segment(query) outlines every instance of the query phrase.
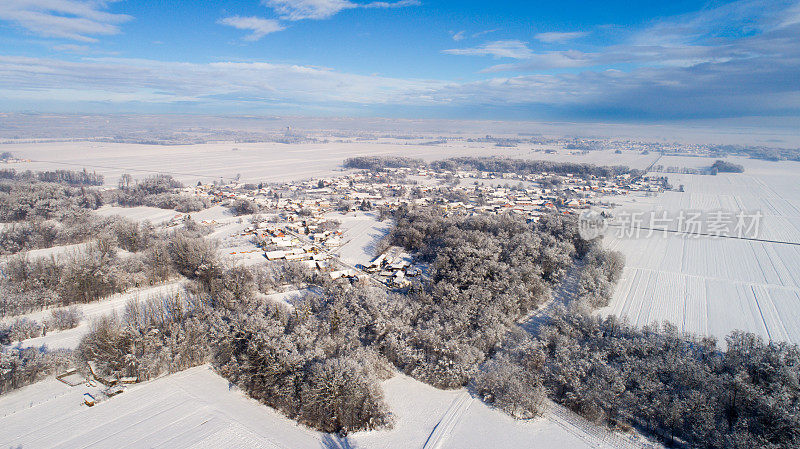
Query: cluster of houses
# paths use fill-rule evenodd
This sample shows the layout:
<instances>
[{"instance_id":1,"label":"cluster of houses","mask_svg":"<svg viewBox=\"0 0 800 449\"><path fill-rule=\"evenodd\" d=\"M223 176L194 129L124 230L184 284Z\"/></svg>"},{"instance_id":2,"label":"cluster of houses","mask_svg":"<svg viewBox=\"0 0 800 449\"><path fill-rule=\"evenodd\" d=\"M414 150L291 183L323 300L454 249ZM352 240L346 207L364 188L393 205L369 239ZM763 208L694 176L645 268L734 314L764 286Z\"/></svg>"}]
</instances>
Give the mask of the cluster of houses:
<instances>
[{"instance_id":1,"label":"cluster of houses","mask_svg":"<svg viewBox=\"0 0 800 449\"><path fill-rule=\"evenodd\" d=\"M388 285L396 287L403 287L409 284L407 277L413 277L418 275L422 272L419 268L412 265L412 259L410 255L404 252L402 248L393 246L372 260L368 266L364 267L365 272L379 275L381 280Z\"/></svg>"},{"instance_id":2,"label":"cluster of houses","mask_svg":"<svg viewBox=\"0 0 800 449\"><path fill-rule=\"evenodd\" d=\"M394 248L379 256L370 265L356 268L343 263L332 263L332 254L343 242L342 232L337 230L336 213L345 214L359 210L381 210L389 212L401 207L418 205L439 207L448 212L466 215L512 213L519 214L532 221L547 213L577 214L584 208L610 206L609 200L615 196L639 192L658 192L666 188L661 178L633 177L629 174L604 177L548 173L503 173L472 170L449 170L424 167L400 167L378 171L362 170L325 178L277 184L247 184L236 182L224 185L200 185L184 188L185 193L206 197L213 203L234 207L236 202L247 201L258 214L270 217L246 228L242 234L257 243L268 260L293 260L330 273L333 279L369 276L391 286L403 286L420 271L410 264L411 258L398 252L400 248Z\"/></svg>"},{"instance_id":3,"label":"cluster of houses","mask_svg":"<svg viewBox=\"0 0 800 449\"><path fill-rule=\"evenodd\" d=\"M628 174L605 178L553 174L544 172L535 174L503 173L468 171L433 170L425 168L396 168L379 174L367 171L330 180L320 180L327 194L348 202L350 211L365 207L393 209L405 205L436 205L449 210L459 210L474 214L511 212L525 215L533 219L545 212L578 213L579 209L604 205L611 196L626 195L632 192L661 192L665 187L658 179L632 177ZM317 193L320 189L312 189L309 194Z\"/></svg>"},{"instance_id":4,"label":"cluster of houses","mask_svg":"<svg viewBox=\"0 0 800 449\"><path fill-rule=\"evenodd\" d=\"M327 267L330 256L323 245L304 242L298 233L298 227L291 223L281 226L272 223L260 222L246 228L242 234L244 236L250 236L258 245L264 249L264 256L269 260L286 260L302 262L311 268L322 269ZM314 235L325 235L325 233L318 233ZM315 242L322 242L319 238Z\"/></svg>"},{"instance_id":5,"label":"cluster of houses","mask_svg":"<svg viewBox=\"0 0 800 449\"><path fill-rule=\"evenodd\" d=\"M298 225L296 232L312 233L314 242L330 239L327 246L336 246L337 234L319 230L326 213L336 210L344 212L382 208L390 210L405 205L437 205L448 210L460 210L473 213L494 213L511 212L525 215L533 219L543 213L575 213L580 209L604 205L609 197L637 192L661 192L665 186L660 178L634 177L627 173L608 177L564 175L544 172L532 174L457 170L438 170L421 168L391 168L381 172L363 171L335 177L285 183L278 185L255 185L239 183L224 185L200 185L186 188L185 192L209 198L212 203L231 203L237 200L246 200L259 209L278 212L282 221Z\"/></svg>"},{"instance_id":6,"label":"cluster of houses","mask_svg":"<svg viewBox=\"0 0 800 449\"><path fill-rule=\"evenodd\" d=\"M183 188L183 193L207 199L212 204L226 204L240 199L248 201L260 209L275 209L280 211L284 214L287 221L294 221L310 215L316 215L332 206L326 198L302 198L308 189L307 183L289 183L277 186L272 185L268 186L235 182L223 185L211 184L203 184Z\"/></svg>"}]
</instances>

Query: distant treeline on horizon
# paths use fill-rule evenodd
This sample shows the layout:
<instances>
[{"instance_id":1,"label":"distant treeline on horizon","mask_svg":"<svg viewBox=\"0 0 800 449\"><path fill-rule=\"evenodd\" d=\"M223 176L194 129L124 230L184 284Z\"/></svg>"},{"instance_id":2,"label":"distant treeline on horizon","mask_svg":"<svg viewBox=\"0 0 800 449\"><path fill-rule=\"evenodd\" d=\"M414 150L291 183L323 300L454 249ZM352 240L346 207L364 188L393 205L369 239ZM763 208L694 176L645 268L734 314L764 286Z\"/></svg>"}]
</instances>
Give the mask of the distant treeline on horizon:
<instances>
[{"instance_id":1,"label":"distant treeline on horizon","mask_svg":"<svg viewBox=\"0 0 800 449\"><path fill-rule=\"evenodd\" d=\"M644 173L642 170L632 169L626 166L598 166L586 163L562 162L536 160L506 159L483 157L459 157L427 163L421 159L387 156L359 156L346 159L344 163L345 168L372 170L385 170L389 168L427 168L435 170L474 170L482 172L531 174L544 172L556 174L570 174L584 176L612 177L624 174L638 176Z\"/></svg>"}]
</instances>

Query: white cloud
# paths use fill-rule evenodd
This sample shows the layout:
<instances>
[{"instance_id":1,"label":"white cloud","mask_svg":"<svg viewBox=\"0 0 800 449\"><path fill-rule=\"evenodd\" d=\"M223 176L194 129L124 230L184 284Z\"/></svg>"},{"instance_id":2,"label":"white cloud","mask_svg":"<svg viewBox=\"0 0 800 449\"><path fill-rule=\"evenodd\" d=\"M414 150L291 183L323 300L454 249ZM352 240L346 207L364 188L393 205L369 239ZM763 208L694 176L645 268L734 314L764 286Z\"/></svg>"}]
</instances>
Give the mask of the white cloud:
<instances>
[{"instance_id":1,"label":"white cloud","mask_svg":"<svg viewBox=\"0 0 800 449\"><path fill-rule=\"evenodd\" d=\"M480 111L482 107L490 111L502 111L517 107L527 110L549 110L575 117L614 111L617 117L720 117L740 115L760 115L791 112L800 115L800 90L795 81L800 75L800 65L790 58L760 59L754 64L747 60L732 61L689 67L648 67L630 71L604 70L557 74L535 74L511 77L496 77L468 83L359 75L307 66L253 62L186 63L116 58L85 58L77 61L0 55L0 102L12 100L19 104L56 100L78 108L94 101L118 104L120 110L140 106L157 111L164 110L165 105L183 110L240 111L278 107L285 113L326 109L348 113L403 108L441 108L445 111Z\"/></svg>"},{"instance_id":2,"label":"white cloud","mask_svg":"<svg viewBox=\"0 0 800 449\"><path fill-rule=\"evenodd\" d=\"M488 29L490 30L486 30L475 33L471 36L474 38L499 31L499 29Z\"/></svg>"},{"instance_id":3,"label":"white cloud","mask_svg":"<svg viewBox=\"0 0 800 449\"><path fill-rule=\"evenodd\" d=\"M460 41L466 38L464 29L463 31L453 32L451 30L451 36L454 41Z\"/></svg>"},{"instance_id":4,"label":"white cloud","mask_svg":"<svg viewBox=\"0 0 800 449\"><path fill-rule=\"evenodd\" d=\"M221 107L235 103L247 103L340 104L402 104L421 101L422 96L432 88L442 86L443 82L358 75L316 67L258 62L247 63L239 62L187 63L121 58L85 58L79 61L70 61L52 58L37 58L0 55L0 89L19 90L18 98L28 94L32 97L43 91L67 90L75 93L74 101L84 101L79 92L105 92L108 98L129 99L141 92L140 102L215 104Z\"/></svg>"},{"instance_id":5,"label":"white cloud","mask_svg":"<svg viewBox=\"0 0 800 449\"><path fill-rule=\"evenodd\" d=\"M111 35L120 33L118 25L132 19L132 16L111 13L104 11L112 1L94 0L0 0L0 20L14 23L32 33L46 37L63 38L86 42L95 42L94 35Z\"/></svg>"},{"instance_id":6,"label":"white cloud","mask_svg":"<svg viewBox=\"0 0 800 449\"><path fill-rule=\"evenodd\" d=\"M67 44L58 44L51 47L53 50L60 51L78 53L85 54L90 52L90 47L85 45Z\"/></svg>"},{"instance_id":7,"label":"white cloud","mask_svg":"<svg viewBox=\"0 0 800 449\"><path fill-rule=\"evenodd\" d=\"M533 52L527 47L527 43L517 40L501 40L487 43L477 47L460 49L453 49L443 50L443 53L455 55L486 56L492 56L498 58L503 58L526 59L532 56Z\"/></svg>"},{"instance_id":8,"label":"white cloud","mask_svg":"<svg viewBox=\"0 0 800 449\"><path fill-rule=\"evenodd\" d=\"M536 39L542 42L549 43L564 43L568 41L576 39L587 35L587 32L546 32L534 35Z\"/></svg>"},{"instance_id":9,"label":"white cloud","mask_svg":"<svg viewBox=\"0 0 800 449\"><path fill-rule=\"evenodd\" d=\"M249 17L234 16L221 19L219 23L237 28L241 30L248 30L253 31L242 39L248 41L256 41L268 34L286 29L279 22L275 20L256 17Z\"/></svg>"},{"instance_id":10,"label":"white cloud","mask_svg":"<svg viewBox=\"0 0 800 449\"><path fill-rule=\"evenodd\" d=\"M793 25L800 24L800 2L799 2L788 9L783 16L783 20L776 26L779 28L789 27Z\"/></svg>"},{"instance_id":11,"label":"white cloud","mask_svg":"<svg viewBox=\"0 0 800 449\"><path fill-rule=\"evenodd\" d=\"M588 53L576 50L556 51L530 54L520 62L496 65L483 70L484 73L506 71L536 71L567 68L582 68L596 70L622 64L627 64L644 67L694 67L706 64L719 64L740 60L754 60L760 56L773 57L780 54L791 58L800 47L796 38L792 39L793 28L800 24L791 24L794 11L800 12L800 4L795 0L740 0L720 6L686 14L658 19L643 28L624 33L618 43L605 46ZM556 41L571 33L544 33L536 36L538 40Z\"/></svg>"},{"instance_id":12,"label":"white cloud","mask_svg":"<svg viewBox=\"0 0 800 449\"><path fill-rule=\"evenodd\" d=\"M510 64L501 64L490 67L481 71L485 73L507 71L511 70L522 71L562 68L571 68L586 67L594 64L598 64L601 57L597 54L585 53L573 50L568 51L550 52L538 54L531 54L522 62Z\"/></svg>"},{"instance_id":13,"label":"white cloud","mask_svg":"<svg viewBox=\"0 0 800 449\"><path fill-rule=\"evenodd\" d=\"M401 0L393 2L380 1L376 1L368 3L357 3L346 0L261 0L264 5L273 9L278 13L281 19L294 21L308 19L313 19L317 20L329 18L338 13L347 9L366 8L378 8L385 9L396 8L419 5L421 3L417 0Z\"/></svg>"}]
</instances>

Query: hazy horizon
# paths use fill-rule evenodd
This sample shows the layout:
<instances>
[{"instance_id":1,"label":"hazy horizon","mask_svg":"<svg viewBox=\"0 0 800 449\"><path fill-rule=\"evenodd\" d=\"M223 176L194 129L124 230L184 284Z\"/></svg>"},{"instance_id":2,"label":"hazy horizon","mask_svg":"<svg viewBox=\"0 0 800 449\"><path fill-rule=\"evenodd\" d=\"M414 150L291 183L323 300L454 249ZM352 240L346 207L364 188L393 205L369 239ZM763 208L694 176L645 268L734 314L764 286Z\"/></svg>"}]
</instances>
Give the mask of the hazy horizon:
<instances>
[{"instance_id":1,"label":"hazy horizon","mask_svg":"<svg viewBox=\"0 0 800 449\"><path fill-rule=\"evenodd\" d=\"M690 144L747 145L790 149L800 147L800 126L795 126L793 119L787 118L779 125L761 126L757 123L744 123L740 120L704 120L645 123L542 121L419 119L381 117L333 117L179 114L140 114L132 113L98 114L75 113L71 114L51 113L16 113L0 112L0 139L87 138L105 137L126 132L159 132L164 133L193 131L282 132L287 127L306 132L332 131L378 133L415 133L431 135L483 135L489 133L500 135L541 135L551 137L608 138L658 142L672 142Z\"/></svg>"}]
</instances>

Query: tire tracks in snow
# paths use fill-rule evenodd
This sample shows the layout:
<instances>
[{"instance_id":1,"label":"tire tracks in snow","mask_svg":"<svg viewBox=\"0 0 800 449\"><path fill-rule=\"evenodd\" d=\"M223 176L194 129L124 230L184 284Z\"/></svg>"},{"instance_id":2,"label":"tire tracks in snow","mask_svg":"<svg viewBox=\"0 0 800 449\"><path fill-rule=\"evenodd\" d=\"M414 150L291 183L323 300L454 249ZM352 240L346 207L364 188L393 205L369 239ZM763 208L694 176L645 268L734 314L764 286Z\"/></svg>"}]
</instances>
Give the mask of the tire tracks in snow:
<instances>
[{"instance_id":1,"label":"tire tracks in snow","mask_svg":"<svg viewBox=\"0 0 800 449\"><path fill-rule=\"evenodd\" d=\"M434 427L423 446L423 449L440 449L450 436L457 425L460 421L464 414L470 407L474 400L468 392L464 391L452 401L448 409L437 424Z\"/></svg>"},{"instance_id":2,"label":"tire tracks in snow","mask_svg":"<svg viewBox=\"0 0 800 449\"><path fill-rule=\"evenodd\" d=\"M568 409L548 399L546 403L547 408L543 417L556 424L594 448L629 449L649 449L662 448L663 446L641 439L617 433L592 423Z\"/></svg>"}]
</instances>

